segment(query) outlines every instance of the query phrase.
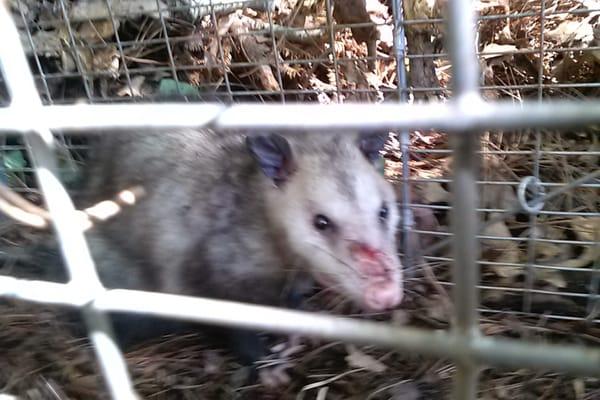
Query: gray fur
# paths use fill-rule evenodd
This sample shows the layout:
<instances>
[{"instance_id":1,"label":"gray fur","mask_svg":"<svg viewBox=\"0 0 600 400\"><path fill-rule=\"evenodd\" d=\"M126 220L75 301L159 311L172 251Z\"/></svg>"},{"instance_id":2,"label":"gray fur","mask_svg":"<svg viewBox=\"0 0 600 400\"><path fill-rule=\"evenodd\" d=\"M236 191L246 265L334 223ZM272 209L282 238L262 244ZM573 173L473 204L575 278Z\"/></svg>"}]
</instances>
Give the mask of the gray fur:
<instances>
[{"instance_id":1,"label":"gray fur","mask_svg":"<svg viewBox=\"0 0 600 400\"><path fill-rule=\"evenodd\" d=\"M244 145L244 136L237 133L218 133L208 130L181 129L167 131L111 132L102 135L99 145L95 146L83 198L79 199L83 207L111 198L120 191L141 184L147 193L138 204L126 208L116 217L95 227L88 235L101 278L106 286L114 287L153 290L170 293L205 296L273 305L280 304L290 271L305 271L300 260L287 249L280 229L271 224L265 194L274 184L263 175ZM359 160L357 148L337 137L316 134L299 136L287 135L295 156L310 159L311 173L319 170L328 175L350 203L356 197L352 169L368 166L365 160Z\"/></svg>"},{"instance_id":2,"label":"gray fur","mask_svg":"<svg viewBox=\"0 0 600 400\"><path fill-rule=\"evenodd\" d=\"M118 216L94 229L91 246L103 281L108 287L132 287L189 295L203 295L263 303L275 303L283 286L284 276L280 258L273 244L273 234L264 223L265 217L264 203L257 187L264 183L253 161L245 150L241 135L219 135L210 131L180 130L137 133L127 132L110 133L101 141L91 164L89 182L84 198L87 205L112 197L118 192L140 183L147 193L137 205L125 208ZM129 260L128 266L117 266L103 262L106 251L121 253ZM126 280L120 272L125 270L133 276Z\"/></svg>"}]
</instances>

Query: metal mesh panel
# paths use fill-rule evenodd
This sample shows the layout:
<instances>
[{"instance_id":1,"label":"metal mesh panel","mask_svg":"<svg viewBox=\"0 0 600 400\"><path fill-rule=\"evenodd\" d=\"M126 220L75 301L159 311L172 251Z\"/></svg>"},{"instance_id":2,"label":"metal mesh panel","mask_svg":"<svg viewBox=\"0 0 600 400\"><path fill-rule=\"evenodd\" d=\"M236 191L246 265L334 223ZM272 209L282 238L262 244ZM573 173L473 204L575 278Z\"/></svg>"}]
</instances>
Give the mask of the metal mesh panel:
<instances>
[{"instance_id":1,"label":"metal mesh panel","mask_svg":"<svg viewBox=\"0 0 600 400\"><path fill-rule=\"evenodd\" d=\"M485 6L474 19L471 1L450 1L446 25L439 10L426 17L398 1L390 1L386 17L376 22L340 23L339 1L313 2L324 9L291 10L288 20L270 3L247 1L247 6L265 15L252 25L247 13L232 13L240 2L143 2L145 9L123 23L120 17L135 12L119 1L97 2L98 8L85 8L60 0L36 8L35 2L15 1L1 11L0 28L6 43L0 50L3 79L0 83L0 129L11 134L1 137L0 155L24 153L23 165L10 167L11 186L28 196L44 195L72 279L66 284L0 278L0 295L33 301L78 307L82 310L113 398L136 398L123 358L112 338L105 312L126 311L233 326L246 326L282 332L292 331L362 343L371 343L454 360L456 366L454 398L475 398L479 364L550 369L592 376L600 375L600 351L586 347L549 345L496 338L481 333L481 323L499 313L534 320L580 321L596 327L599 322L598 201L587 204L572 199L573 191L599 192L598 148L560 147L560 141L594 143L600 118L598 96L598 36L567 40L561 22L568 14L593 25L600 10L563 2ZM153 127L158 126L212 126L218 128L275 129L313 129L383 128L395 131L398 179L402 182L401 201L404 262L408 275L430 269L440 293L452 292L453 313L451 330L431 331L212 300L125 290L105 290L98 280L86 244L71 215L72 205L58 177L84 159L86 138L50 134L50 129L68 131L99 127ZM446 223L440 228L419 227L418 218L431 212ZM57 143L72 150L66 160L55 160L51 150ZM437 42L422 39L433 31L445 37L448 46L438 51ZM535 31L519 33L517 21L535 19ZM310 12L322 17L302 27L293 24L292 17L312 18ZM382 82L369 82L371 68L384 69ZM386 53L373 48L372 32L380 34L380 47L390 47ZM408 239L414 234L430 246L415 249ZM355 37L358 47L345 50L341 37ZM553 71L544 71L543 58L559 59ZM46 32L60 29L62 43L53 42ZM417 164L430 163L430 173L414 173ZM512 34L515 45L494 45ZM521 165L516 175L507 165ZM165 94L173 100L167 104L161 104ZM552 257L566 248L564 258ZM321 49L315 58L311 46Z\"/></svg>"}]
</instances>

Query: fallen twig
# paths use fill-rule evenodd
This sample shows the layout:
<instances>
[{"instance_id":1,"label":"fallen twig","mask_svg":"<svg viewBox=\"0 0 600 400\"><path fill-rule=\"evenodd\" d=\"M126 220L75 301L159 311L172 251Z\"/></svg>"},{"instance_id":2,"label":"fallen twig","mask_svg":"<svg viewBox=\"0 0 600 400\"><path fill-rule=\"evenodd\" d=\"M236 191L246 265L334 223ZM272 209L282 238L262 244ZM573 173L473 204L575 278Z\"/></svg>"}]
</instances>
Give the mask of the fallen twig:
<instances>
[{"instance_id":1,"label":"fallen twig","mask_svg":"<svg viewBox=\"0 0 600 400\"><path fill-rule=\"evenodd\" d=\"M17 194L5 185L0 184L0 210L11 218L20 223L41 229L48 229L51 222L51 215L47 210L32 203ZM99 221L104 221L121 212L122 206L135 204L145 193L144 189L138 185L127 190L123 190L116 195L113 200L108 200L100 202L95 205L84 210L75 210L77 218L81 225L82 230L86 231L93 227L92 220Z\"/></svg>"}]
</instances>

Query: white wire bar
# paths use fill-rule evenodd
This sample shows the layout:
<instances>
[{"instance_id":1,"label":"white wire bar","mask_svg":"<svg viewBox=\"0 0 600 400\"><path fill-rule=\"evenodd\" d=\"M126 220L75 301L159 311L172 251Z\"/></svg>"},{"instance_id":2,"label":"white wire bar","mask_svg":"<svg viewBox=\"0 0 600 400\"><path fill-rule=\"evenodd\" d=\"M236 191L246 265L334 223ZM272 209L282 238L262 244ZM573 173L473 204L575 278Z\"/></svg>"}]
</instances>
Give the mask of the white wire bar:
<instances>
[{"instance_id":1,"label":"white wire bar","mask_svg":"<svg viewBox=\"0 0 600 400\"><path fill-rule=\"evenodd\" d=\"M539 344L513 339L503 339L481 336L470 339L453 331L431 330L392 326L384 323L298 311L265 306L205 298L120 289L108 290L95 295L82 293L76 285L16 279L11 277L0 277L0 295L33 302L78 307L87 305L101 312L131 312L167 318L185 320L224 326L234 326L283 333L289 332L363 344L378 345L417 353L433 357L443 357L458 361L472 360L479 363L512 368L542 368L589 376L600 376L600 350L575 345L563 346L551 344Z\"/></svg>"},{"instance_id":2,"label":"white wire bar","mask_svg":"<svg viewBox=\"0 0 600 400\"><path fill-rule=\"evenodd\" d=\"M476 174L479 158L476 153L478 145L477 130L473 127L466 127L466 132L471 134L459 137L454 144L454 158L453 181L451 193L452 211L451 209L452 230L455 237L452 243L455 260L452 265L454 310L453 329L454 335L471 344L477 341L480 336L477 307L479 303L479 291L477 287L479 279L479 268L477 264L478 242L476 236L479 230L478 217L476 210L478 199L478 194L476 182ZM448 30L448 42L453 70L452 83L454 97L452 101L460 109L467 112L478 108L482 101L479 92L479 67L476 54L477 42L475 35L475 21L472 0L454 0L448 4L449 18L446 25ZM476 399L479 368L476 357L463 357L455 361L456 367L452 390L452 399L457 400Z\"/></svg>"},{"instance_id":3,"label":"white wire bar","mask_svg":"<svg viewBox=\"0 0 600 400\"><path fill-rule=\"evenodd\" d=\"M12 20L6 3L2 2L0 9L0 30L6 42L0 48L0 61L3 75L11 97L9 111L30 123L31 133L25 136L39 185L53 223L53 228L59 241L61 252L69 273L70 283L79 292L94 296L104 291L93 262L82 230L76 220L72 201L57 176L56 157L53 136L44 122L30 116L36 116L42 105L20 41L17 29ZM112 397L118 399L138 399L137 395L133 389L125 361L113 337L111 324L106 314L83 303L79 308L84 316L91 340Z\"/></svg>"},{"instance_id":4,"label":"white wire bar","mask_svg":"<svg viewBox=\"0 0 600 400\"><path fill-rule=\"evenodd\" d=\"M469 102L457 103L399 104L334 104L328 105L306 104L243 104L225 105L216 103L190 104L101 104L59 105L45 106L36 113L36 120L53 130L76 131L93 128L105 129L120 128L147 128L160 126L179 127L194 127L207 126L223 129L331 130L368 129L391 129L426 130L433 129L455 133L497 129L508 130L535 127L545 128L584 127L600 123L600 101L548 101L543 104L525 101L521 104L506 102L491 103L471 98ZM30 120L14 113L10 108L0 108L1 131L27 132L31 130Z\"/></svg>"}]
</instances>

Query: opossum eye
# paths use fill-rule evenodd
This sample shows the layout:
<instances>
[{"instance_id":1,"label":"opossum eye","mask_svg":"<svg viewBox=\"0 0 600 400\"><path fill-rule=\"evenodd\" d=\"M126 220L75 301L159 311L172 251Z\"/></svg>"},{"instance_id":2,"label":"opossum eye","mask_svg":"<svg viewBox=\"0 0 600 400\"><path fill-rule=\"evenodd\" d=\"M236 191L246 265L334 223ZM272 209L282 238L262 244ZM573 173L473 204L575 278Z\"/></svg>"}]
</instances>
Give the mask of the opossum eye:
<instances>
[{"instance_id":1,"label":"opossum eye","mask_svg":"<svg viewBox=\"0 0 600 400\"><path fill-rule=\"evenodd\" d=\"M315 216L313 223L316 229L322 231L324 231L332 228L332 224L328 217L325 216L321 214L319 214Z\"/></svg>"},{"instance_id":2,"label":"opossum eye","mask_svg":"<svg viewBox=\"0 0 600 400\"><path fill-rule=\"evenodd\" d=\"M379 211L379 218L382 223L386 221L389 213L389 210L386 204L384 203L381 207Z\"/></svg>"}]
</instances>

